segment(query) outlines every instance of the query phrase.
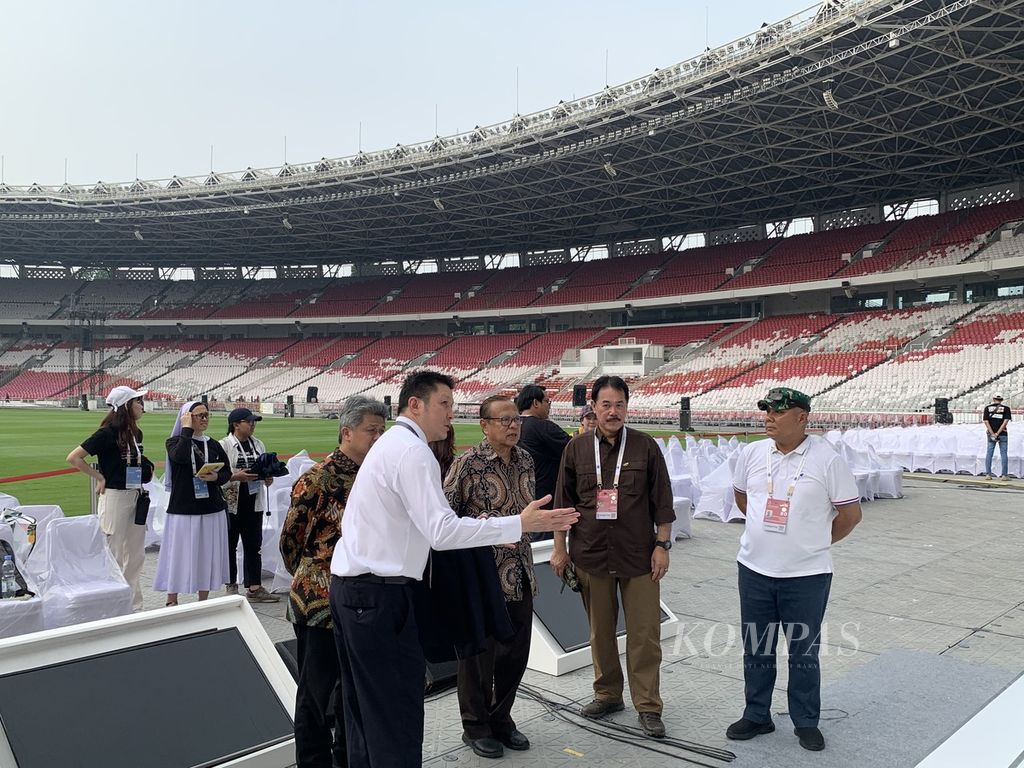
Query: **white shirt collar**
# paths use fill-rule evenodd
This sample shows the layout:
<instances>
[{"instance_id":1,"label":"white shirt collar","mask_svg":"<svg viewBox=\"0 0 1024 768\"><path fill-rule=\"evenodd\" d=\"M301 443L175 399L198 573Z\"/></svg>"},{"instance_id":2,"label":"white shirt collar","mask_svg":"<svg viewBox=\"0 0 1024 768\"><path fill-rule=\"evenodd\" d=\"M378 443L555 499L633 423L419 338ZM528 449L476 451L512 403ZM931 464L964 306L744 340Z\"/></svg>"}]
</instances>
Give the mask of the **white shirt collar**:
<instances>
[{"instance_id":1,"label":"white shirt collar","mask_svg":"<svg viewBox=\"0 0 1024 768\"><path fill-rule=\"evenodd\" d=\"M405 416L400 416L396 419L396 423L403 423L412 428L424 443L429 442L426 437L425 433L415 421Z\"/></svg>"},{"instance_id":2,"label":"white shirt collar","mask_svg":"<svg viewBox=\"0 0 1024 768\"><path fill-rule=\"evenodd\" d=\"M805 435L803 441L795 448L786 455L792 454L801 455L805 454L811 444L810 435ZM775 453L782 454L774 440L771 441L771 452Z\"/></svg>"}]
</instances>

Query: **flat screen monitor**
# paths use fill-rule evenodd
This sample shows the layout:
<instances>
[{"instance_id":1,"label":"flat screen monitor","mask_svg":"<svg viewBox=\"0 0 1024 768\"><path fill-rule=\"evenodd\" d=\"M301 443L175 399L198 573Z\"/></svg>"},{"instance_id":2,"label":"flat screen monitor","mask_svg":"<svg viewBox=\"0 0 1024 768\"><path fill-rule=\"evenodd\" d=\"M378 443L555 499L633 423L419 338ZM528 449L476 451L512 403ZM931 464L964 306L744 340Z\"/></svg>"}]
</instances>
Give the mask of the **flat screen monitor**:
<instances>
[{"instance_id":1,"label":"flat screen monitor","mask_svg":"<svg viewBox=\"0 0 1024 768\"><path fill-rule=\"evenodd\" d=\"M195 633L0 676L0 719L19 768L139 768L195 768L218 765L293 738L293 722L237 628L227 628Z\"/></svg>"}]
</instances>

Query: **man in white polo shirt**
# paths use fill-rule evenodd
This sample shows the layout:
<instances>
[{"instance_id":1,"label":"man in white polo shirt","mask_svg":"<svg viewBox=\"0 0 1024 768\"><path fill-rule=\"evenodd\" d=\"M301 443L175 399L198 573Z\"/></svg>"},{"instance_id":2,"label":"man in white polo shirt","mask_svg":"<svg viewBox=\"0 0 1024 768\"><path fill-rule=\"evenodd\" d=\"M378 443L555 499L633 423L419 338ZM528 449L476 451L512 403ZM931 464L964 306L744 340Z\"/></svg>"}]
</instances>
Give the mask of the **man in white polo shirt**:
<instances>
[{"instance_id":1,"label":"man in white polo shirt","mask_svg":"<svg viewBox=\"0 0 1024 768\"><path fill-rule=\"evenodd\" d=\"M765 414L767 439L747 444L739 456L733 479L736 503L747 518L737 559L744 655L745 707L742 718L728 727L727 738L743 741L775 730L770 709L776 677L776 648L780 623L786 635L789 657L788 710L801 746L814 752L824 748L824 739L819 729L820 693L819 638L833 574L831 545L848 535L862 518L858 488L849 467L824 438L806 433L811 404L809 396L794 389L772 388L758 406Z\"/></svg>"}]
</instances>

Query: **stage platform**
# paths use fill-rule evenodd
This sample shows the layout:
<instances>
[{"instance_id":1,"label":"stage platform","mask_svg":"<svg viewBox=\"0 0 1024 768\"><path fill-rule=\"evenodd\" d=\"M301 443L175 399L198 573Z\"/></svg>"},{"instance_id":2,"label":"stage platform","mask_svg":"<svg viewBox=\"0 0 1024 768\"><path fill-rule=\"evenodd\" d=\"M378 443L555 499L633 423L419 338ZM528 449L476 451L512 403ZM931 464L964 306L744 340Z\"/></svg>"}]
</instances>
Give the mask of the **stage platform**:
<instances>
[{"instance_id":1,"label":"stage platform","mask_svg":"<svg viewBox=\"0 0 1024 768\"><path fill-rule=\"evenodd\" d=\"M1024 491L995 483L936 483L907 478L905 499L864 504L864 523L835 549L835 574L822 653L824 754L811 754L799 748L787 715L785 665L780 668L774 704L776 732L744 743L727 741L724 729L743 712L743 690L735 555L742 526L694 520L694 537L675 546L661 597L680 620L679 636L664 642L662 687L668 736L736 753L735 768L817 766L871 768L914 766L1024 671ZM461 741L457 698L450 692L426 703L424 765L537 767L602 766L728 765L720 760L618 731L616 741L578 727L595 725L576 717L555 715L539 702L521 698L512 714L534 745L527 753L507 752L503 762L476 757ZM592 672L589 667L557 678L528 670L525 683L556 702L583 704L591 699ZM279 604L253 605L272 641L294 637ZM611 723L635 729L637 716L627 701L627 710L608 718ZM143 584L149 590L158 555L148 552ZM165 597L147 590L146 608L162 608ZM673 761L664 752L695 762ZM983 765L984 744L977 753Z\"/></svg>"}]
</instances>

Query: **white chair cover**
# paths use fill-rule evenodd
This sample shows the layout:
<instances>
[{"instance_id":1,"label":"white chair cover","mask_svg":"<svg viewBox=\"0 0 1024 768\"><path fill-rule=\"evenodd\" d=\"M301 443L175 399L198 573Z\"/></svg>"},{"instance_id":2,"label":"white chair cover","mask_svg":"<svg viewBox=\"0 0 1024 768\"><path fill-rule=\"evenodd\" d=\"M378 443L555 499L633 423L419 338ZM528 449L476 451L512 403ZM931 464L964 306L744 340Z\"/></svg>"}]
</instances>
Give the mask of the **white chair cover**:
<instances>
[{"instance_id":1,"label":"white chair cover","mask_svg":"<svg viewBox=\"0 0 1024 768\"><path fill-rule=\"evenodd\" d=\"M45 548L47 569L41 581L40 590L42 596L44 626L48 629L127 614L132 612L132 592L108 548L96 516L87 515L73 518L59 518L48 521Z\"/></svg>"}]
</instances>

